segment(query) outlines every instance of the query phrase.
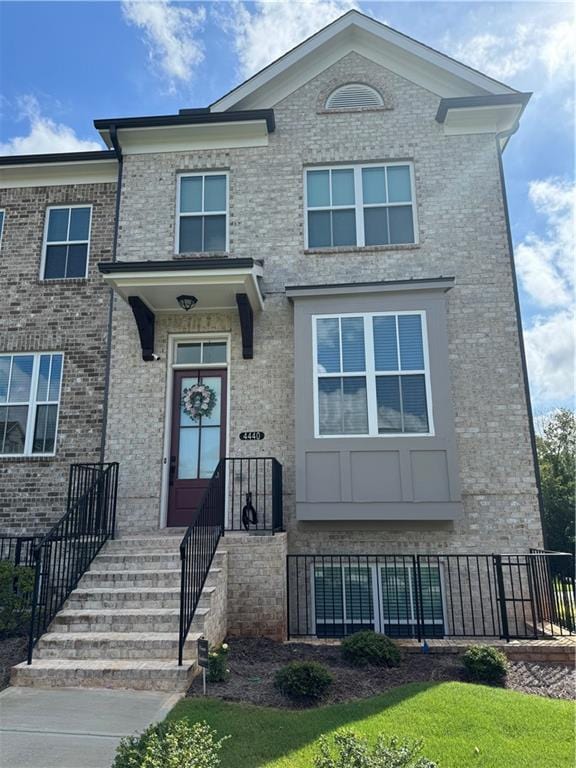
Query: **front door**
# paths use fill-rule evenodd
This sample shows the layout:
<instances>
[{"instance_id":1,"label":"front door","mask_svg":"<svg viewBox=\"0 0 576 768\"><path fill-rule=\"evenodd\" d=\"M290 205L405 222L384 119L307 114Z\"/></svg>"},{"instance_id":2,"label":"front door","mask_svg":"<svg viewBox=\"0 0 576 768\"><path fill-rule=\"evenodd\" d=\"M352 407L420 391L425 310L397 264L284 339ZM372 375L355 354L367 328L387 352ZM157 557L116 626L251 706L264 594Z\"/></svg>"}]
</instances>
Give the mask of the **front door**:
<instances>
[{"instance_id":1,"label":"front door","mask_svg":"<svg viewBox=\"0 0 576 768\"><path fill-rule=\"evenodd\" d=\"M198 506L221 457L225 456L226 436L226 369L221 369L175 370L173 395L169 484L169 502L167 520L168 526L188 526L193 522Z\"/></svg>"}]
</instances>

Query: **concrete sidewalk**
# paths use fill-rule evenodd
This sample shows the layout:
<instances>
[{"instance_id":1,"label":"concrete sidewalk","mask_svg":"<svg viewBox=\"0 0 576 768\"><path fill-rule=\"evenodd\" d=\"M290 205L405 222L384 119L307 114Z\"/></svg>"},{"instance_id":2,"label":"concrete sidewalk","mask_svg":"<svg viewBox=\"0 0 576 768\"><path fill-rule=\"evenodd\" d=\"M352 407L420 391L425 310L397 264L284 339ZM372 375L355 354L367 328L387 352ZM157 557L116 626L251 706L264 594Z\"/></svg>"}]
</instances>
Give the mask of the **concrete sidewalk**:
<instances>
[{"instance_id":1,"label":"concrete sidewalk","mask_svg":"<svg viewBox=\"0 0 576 768\"><path fill-rule=\"evenodd\" d=\"M110 768L120 738L142 731L151 723L162 720L183 694L102 689L45 689L22 687L9 687L0 693L0 767L5 768Z\"/></svg>"}]
</instances>

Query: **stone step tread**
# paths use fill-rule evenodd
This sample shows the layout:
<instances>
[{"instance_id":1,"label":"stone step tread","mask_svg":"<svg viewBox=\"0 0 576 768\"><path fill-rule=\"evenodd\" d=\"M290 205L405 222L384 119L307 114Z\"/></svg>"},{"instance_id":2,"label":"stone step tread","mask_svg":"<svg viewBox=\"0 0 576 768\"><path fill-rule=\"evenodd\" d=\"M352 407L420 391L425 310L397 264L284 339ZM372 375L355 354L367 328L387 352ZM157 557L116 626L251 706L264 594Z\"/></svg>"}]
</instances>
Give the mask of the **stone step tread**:
<instances>
[{"instance_id":1,"label":"stone step tread","mask_svg":"<svg viewBox=\"0 0 576 768\"><path fill-rule=\"evenodd\" d=\"M139 617L146 616L179 616L180 612L179 608L120 608L116 609L110 608L104 609L64 609L58 613L56 618L82 618L88 616L112 616L117 617L122 615Z\"/></svg>"},{"instance_id":2,"label":"stone step tread","mask_svg":"<svg viewBox=\"0 0 576 768\"><path fill-rule=\"evenodd\" d=\"M92 568L85 572L91 575L120 575L129 574L133 577L139 574L146 575L151 574L164 575L175 574L179 576L181 572L179 568L167 569L120 569L112 571L110 570L99 570L96 568ZM96 559L93 563L97 563Z\"/></svg>"},{"instance_id":3,"label":"stone step tread","mask_svg":"<svg viewBox=\"0 0 576 768\"><path fill-rule=\"evenodd\" d=\"M94 561L100 561L106 559L111 559L136 558L140 559L145 558L170 558L175 559L180 557L179 551L163 550L141 550L137 552L131 551L123 553L124 552L112 552L106 551L97 555Z\"/></svg>"},{"instance_id":4,"label":"stone step tread","mask_svg":"<svg viewBox=\"0 0 576 768\"><path fill-rule=\"evenodd\" d=\"M77 597L84 597L88 595L96 595L100 596L107 595L119 596L120 595L130 595L151 594L160 596L163 595L180 595L180 588L162 587L95 587L93 588L77 588L71 593L70 598ZM203 591L214 591L215 587L205 587Z\"/></svg>"},{"instance_id":5,"label":"stone step tread","mask_svg":"<svg viewBox=\"0 0 576 768\"><path fill-rule=\"evenodd\" d=\"M171 641L178 642L180 635L176 632L100 632L96 633L88 632L50 632L43 635L39 641L39 645L44 642L48 643L73 642L87 642L102 643L113 642L130 644L138 642L144 642ZM189 632L187 639L187 643L197 641L202 635L199 633Z\"/></svg>"},{"instance_id":6,"label":"stone step tread","mask_svg":"<svg viewBox=\"0 0 576 768\"><path fill-rule=\"evenodd\" d=\"M24 661L12 668L16 670L44 671L85 670L101 671L106 670L120 670L134 672L144 670L164 672L171 672L187 673L196 662L192 659L183 660L183 665L179 666L177 660L152 659L139 659L135 660L113 659L33 659L31 666Z\"/></svg>"}]
</instances>

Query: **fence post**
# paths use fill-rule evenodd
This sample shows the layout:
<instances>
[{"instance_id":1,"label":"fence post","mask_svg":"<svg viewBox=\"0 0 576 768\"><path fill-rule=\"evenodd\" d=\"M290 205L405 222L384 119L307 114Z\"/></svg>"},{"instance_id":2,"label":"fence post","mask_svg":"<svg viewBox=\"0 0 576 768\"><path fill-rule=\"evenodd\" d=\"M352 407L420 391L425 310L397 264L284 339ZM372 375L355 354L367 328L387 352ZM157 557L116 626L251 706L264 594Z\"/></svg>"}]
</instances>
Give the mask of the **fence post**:
<instances>
[{"instance_id":1,"label":"fence post","mask_svg":"<svg viewBox=\"0 0 576 768\"><path fill-rule=\"evenodd\" d=\"M42 545L39 545L36 549L34 554L35 558L35 575L30 619L29 640L28 644L27 663L29 666L32 662L32 656L34 644L34 627L36 618L37 606L41 573L41 565Z\"/></svg>"},{"instance_id":2,"label":"fence post","mask_svg":"<svg viewBox=\"0 0 576 768\"><path fill-rule=\"evenodd\" d=\"M416 616L416 625L417 641L421 643L423 631L423 620L421 624L421 613L420 609L422 592L421 589L420 554L416 556L413 556L413 567L416 604L415 606Z\"/></svg>"},{"instance_id":3,"label":"fence post","mask_svg":"<svg viewBox=\"0 0 576 768\"><path fill-rule=\"evenodd\" d=\"M507 611L506 606L505 590L502 566L502 555L493 555L493 560L495 571L496 580L498 587L498 598L500 607L501 629L501 638L502 638L509 642L510 638Z\"/></svg>"}]
</instances>

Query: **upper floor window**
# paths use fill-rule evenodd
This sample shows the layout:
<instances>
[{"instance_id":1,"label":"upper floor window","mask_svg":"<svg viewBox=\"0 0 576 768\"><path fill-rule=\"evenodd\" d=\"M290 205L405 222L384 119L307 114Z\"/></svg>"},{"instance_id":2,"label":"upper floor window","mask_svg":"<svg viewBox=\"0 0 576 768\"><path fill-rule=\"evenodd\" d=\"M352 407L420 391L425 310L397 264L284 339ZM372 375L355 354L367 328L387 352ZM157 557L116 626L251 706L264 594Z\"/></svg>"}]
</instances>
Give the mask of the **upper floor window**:
<instances>
[{"instance_id":1,"label":"upper floor window","mask_svg":"<svg viewBox=\"0 0 576 768\"><path fill-rule=\"evenodd\" d=\"M405 163L393 163L384 165L364 165L341 167L307 169L306 174L307 248L315 248L346 246L361 246L416 243L416 233L412 165Z\"/></svg>"},{"instance_id":2,"label":"upper floor window","mask_svg":"<svg viewBox=\"0 0 576 768\"><path fill-rule=\"evenodd\" d=\"M62 373L63 357L62 353L37 353L35 354L0 354L0 455L52 455L55 451L55 446Z\"/></svg>"},{"instance_id":3,"label":"upper floor window","mask_svg":"<svg viewBox=\"0 0 576 768\"><path fill-rule=\"evenodd\" d=\"M356 109L382 107L384 103L381 94L372 87L362 83L349 83L335 89L328 97L325 105L328 110Z\"/></svg>"},{"instance_id":4,"label":"upper floor window","mask_svg":"<svg viewBox=\"0 0 576 768\"><path fill-rule=\"evenodd\" d=\"M315 406L316 436L377 436L413 433L432 434L430 385L425 312L399 312L395 313L374 313L357 315L319 316L314 317Z\"/></svg>"},{"instance_id":5,"label":"upper floor window","mask_svg":"<svg viewBox=\"0 0 576 768\"><path fill-rule=\"evenodd\" d=\"M43 279L83 278L87 276L92 206L68 206L66 207L52 207L47 210L43 256L43 261L41 273Z\"/></svg>"},{"instance_id":6,"label":"upper floor window","mask_svg":"<svg viewBox=\"0 0 576 768\"><path fill-rule=\"evenodd\" d=\"M226 173L184 175L179 177L177 242L176 249L178 253L195 252L224 251L228 250L227 225L228 191L227 186L228 177Z\"/></svg>"}]
</instances>

